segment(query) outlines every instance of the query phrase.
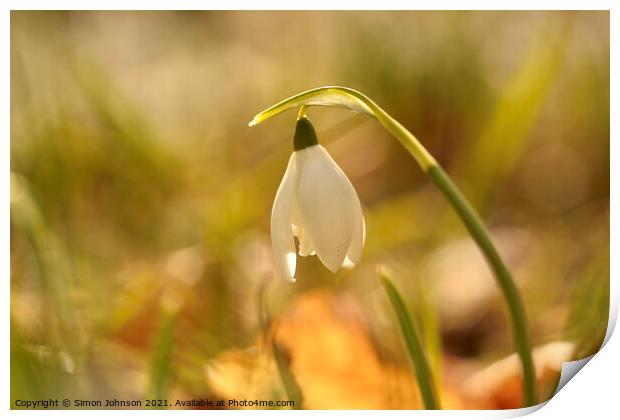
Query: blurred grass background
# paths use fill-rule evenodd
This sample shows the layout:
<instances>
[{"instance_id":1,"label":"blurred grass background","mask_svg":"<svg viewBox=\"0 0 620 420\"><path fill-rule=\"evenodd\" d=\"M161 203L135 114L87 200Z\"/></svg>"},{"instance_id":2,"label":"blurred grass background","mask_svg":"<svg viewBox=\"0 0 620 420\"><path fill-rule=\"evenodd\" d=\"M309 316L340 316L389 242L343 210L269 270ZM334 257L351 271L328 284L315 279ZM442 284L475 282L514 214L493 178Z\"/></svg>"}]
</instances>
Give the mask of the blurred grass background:
<instances>
[{"instance_id":1,"label":"blurred grass background","mask_svg":"<svg viewBox=\"0 0 620 420\"><path fill-rule=\"evenodd\" d=\"M462 188L487 222L524 295L535 345L570 342L570 357L582 357L598 350L606 329L609 290L609 13L601 12L11 12L11 398L195 398L243 396L287 399L262 334L261 310L274 319L270 326L300 386L306 408L418 408L419 402L393 315L374 270L377 264L390 264L420 325L448 408L505 408L519 403L505 380L472 396L464 383L483 368L513 352L500 294L485 263L455 216L406 152L374 122L341 109L310 109L320 139L356 186L365 210L368 232L364 260L355 270L331 274L314 258L300 259L295 286L274 279L269 238L270 206L292 149L293 113L250 129L246 125L255 113L296 92L323 85L345 85L364 92L416 134ZM554 364L544 392L549 396L559 367Z\"/></svg>"}]
</instances>

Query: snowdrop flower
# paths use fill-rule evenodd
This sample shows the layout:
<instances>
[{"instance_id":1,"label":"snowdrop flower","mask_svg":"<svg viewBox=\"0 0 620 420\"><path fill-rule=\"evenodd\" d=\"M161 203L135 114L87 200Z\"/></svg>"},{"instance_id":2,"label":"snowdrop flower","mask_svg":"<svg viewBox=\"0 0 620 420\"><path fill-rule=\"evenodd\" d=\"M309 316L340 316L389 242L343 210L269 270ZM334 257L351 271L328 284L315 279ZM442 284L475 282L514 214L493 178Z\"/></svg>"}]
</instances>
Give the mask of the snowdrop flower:
<instances>
[{"instance_id":1,"label":"snowdrop flower","mask_svg":"<svg viewBox=\"0 0 620 420\"><path fill-rule=\"evenodd\" d=\"M272 210L271 225L272 243L276 267L282 277L292 282L295 282L296 258L295 236L299 239L299 256L316 255L329 270L336 272L342 267L351 268L360 261L365 238L365 224L359 199L350 181L324 148L318 142L314 128L307 117L302 116L297 121L294 143L295 150L291 156L285 174L277 191Z\"/></svg>"}]
</instances>

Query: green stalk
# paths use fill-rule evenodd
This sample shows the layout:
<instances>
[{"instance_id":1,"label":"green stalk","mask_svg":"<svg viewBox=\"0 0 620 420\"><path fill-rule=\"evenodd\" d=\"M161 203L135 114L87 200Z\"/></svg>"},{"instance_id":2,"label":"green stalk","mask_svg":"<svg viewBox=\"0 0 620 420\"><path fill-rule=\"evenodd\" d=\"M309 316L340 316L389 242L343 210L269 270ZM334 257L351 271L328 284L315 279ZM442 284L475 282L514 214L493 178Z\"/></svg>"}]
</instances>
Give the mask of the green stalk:
<instances>
[{"instance_id":1,"label":"green stalk","mask_svg":"<svg viewBox=\"0 0 620 420\"><path fill-rule=\"evenodd\" d=\"M415 158L441 192L442 192L457 214L482 252L494 274L507 305L510 316L515 346L521 362L523 373L523 401L526 406L536 405L536 394L535 373L525 311L521 298L511 275L495 247L488 232L478 214L451 179L414 136L381 109L383 115L376 117L391 134L399 140Z\"/></svg>"},{"instance_id":2,"label":"green stalk","mask_svg":"<svg viewBox=\"0 0 620 420\"><path fill-rule=\"evenodd\" d=\"M493 273L506 301L511 321L515 346L521 362L523 373L523 391L524 405L529 406L536 404L536 393L535 374L525 312L519 293L510 274L494 246L489 234L477 213L450 178L416 137L369 98L360 92L346 87L328 86L310 90L286 99L256 115L249 125L256 125L292 107L317 105L342 107L373 116L405 147L444 195L459 216L486 259Z\"/></svg>"},{"instance_id":3,"label":"green stalk","mask_svg":"<svg viewBox=\"0 0 620 420\"><path fill-rule=\"evenodd\" d=\"M411 320L405 303L402 297L394 285L388 270L382 269L380 272L380 276L387 294L396 313L408 352L411 358L422 398L426 409L440 409L430 368L420 341Z\"/></svg>"},{"instance_id":4,"label":"green stalk","mask_svg":"<svg viewBox=\"0 0 620 420\"><path fill-rule=\"evenodd\" d=\"M481 250L492 269L508 306L512 325L513 335L522 366L524 379L523 384L523 397L525 405L531 406L536 404L535 373L531 352L531 346L523 303L511 275L494 246L487 231L475 211L446 173L438 166L432 166L427 172L429 176L446 197L464 223L470 234Z\"/></svg>"}]
</instances>

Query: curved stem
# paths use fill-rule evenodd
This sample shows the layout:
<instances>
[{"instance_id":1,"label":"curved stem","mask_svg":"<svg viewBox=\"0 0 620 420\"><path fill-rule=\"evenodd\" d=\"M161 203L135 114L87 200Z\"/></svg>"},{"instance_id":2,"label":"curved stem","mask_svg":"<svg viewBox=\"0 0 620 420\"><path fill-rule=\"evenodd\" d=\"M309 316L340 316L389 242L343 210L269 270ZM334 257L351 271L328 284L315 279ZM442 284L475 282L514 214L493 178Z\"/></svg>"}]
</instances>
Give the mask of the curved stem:
<instances>
[{"instance_id":1,"label":"curved stem","mask_svg":"<svg viewBox=\"0 0 620 420\"><path fill-rule=\"evenodd\" d=\"M460 218L485 257L493 272L507 304L511 320L514 342L522 365L523 375L523 401L526 406L536 405L536 394L535 373L525 311L522 301L513 279L495 247L488 232L478 214L451 179L418 140L406 129L373 102L373 110L378 121L412 154L434 183L445 196Z\"/></svg>"},{"instance_id":2,"label":"curved stem","mask_svg":"<svg viewBox=\"0 0 620 420\"><path fill-rule=\"evenodd\" d=\"M511 320L514 340L521 362L523 371L523 399L526 406L536 405L535 372L531 351L531 345L528 333L525 310L518 291L510 274L494 246L486 229L473 208L464 197L458 188L440 166L436 165L429 168L427 172L429 176L446 197L461 219L488 262L494 273L508 306Z\"/></svg>"},{"instance_id":3,"label":"curved stem","mask_svg":"<svg viewBox=\"0 0 620 420\"><path fill-rule=\"evenodd\" d=\"M415 136L370 99L361 93L348 88L343 88L348 93L364 103L383 126L408 150L418 163L448 200L466 227L485 257L493 272L507 304L511 320L514 342L521 362L523 373L523 401L526 406L536 405L536 392L535 373L525 311L522 301L513 279L496 249L485 226L475 210L457 187L432 156Z\"/></svg>"},{"instance_id":4,"label":"curved stem","mask_svg":"<svg viewBox=\"0 0 620 420\"><path fill-rule=\"evenodd\" d=\"M365 95L351 88L336 86L327 86L306 91L284 100L256 115L249 125L253 126L292 107L317 105L322 106L334 106L346 108L373 116L406 148L445 196L460 218L485 257L493 272L507 304L511 321L515 346L521 362L523 373L523 396L525 405L536 405L536 394L535 373L525 311L518 291L510 274L494 246L489 234L477 213L450 178L416 137L380 107Z\"/></svg>"},{"instance_id":5,"label":"curved stem","mask_svg":"<svg viewBox=\"0 0 620 420\"><path fill-rule=\"evenodd\" d=\"M372 114L383 126L391 134L405 147L416 160L420 166L424 171L428 171L430 167L438 165L434 158L415 136L373 101L362 93L345 87L348 93L364 103L372 112Z\"/></svg>"},{"instance_id":6,"label":"curved stem","mask_svg":"<svg viewBox=\"0 0 620 420\"><path fill-rule=\"evenodd\" d=\"M297 119L299 119L303 118L306 114L307 107L306 105L302 105L299 110L298 112Z\"/></svg>"}]
</instances>

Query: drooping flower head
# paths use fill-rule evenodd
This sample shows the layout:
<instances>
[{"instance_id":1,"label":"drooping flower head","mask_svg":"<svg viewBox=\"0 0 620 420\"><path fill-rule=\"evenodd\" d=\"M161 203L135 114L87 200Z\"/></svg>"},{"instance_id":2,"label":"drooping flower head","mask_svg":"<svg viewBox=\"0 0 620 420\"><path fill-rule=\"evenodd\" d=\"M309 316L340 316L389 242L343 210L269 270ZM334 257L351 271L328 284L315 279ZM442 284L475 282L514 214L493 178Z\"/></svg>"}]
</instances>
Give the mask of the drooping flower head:
<instances>
[{"instance_id":1,"label":"drooping flower head","mask_svg":"<svg viewBox=\"0 0 620 420\"><path fill-rule=\"evenodd\" d=\"M316 254L323 264L334 273L342 267L351 268L360 261L365 238L365 225L360 202L354 187L340 168L325 149L318 142L315 131L309 119L303 115L297 121L294 143L295 150L291 156L284 176L276 194L272 210L271 225L272 244L276 266L281 276L291 282L295 281L297 253L303 257ZM296 252L294 237L299 239L299 251Z\"/></svg>"}]
</instances>

